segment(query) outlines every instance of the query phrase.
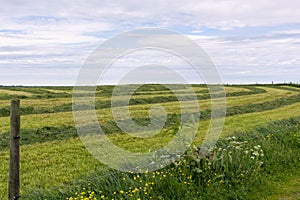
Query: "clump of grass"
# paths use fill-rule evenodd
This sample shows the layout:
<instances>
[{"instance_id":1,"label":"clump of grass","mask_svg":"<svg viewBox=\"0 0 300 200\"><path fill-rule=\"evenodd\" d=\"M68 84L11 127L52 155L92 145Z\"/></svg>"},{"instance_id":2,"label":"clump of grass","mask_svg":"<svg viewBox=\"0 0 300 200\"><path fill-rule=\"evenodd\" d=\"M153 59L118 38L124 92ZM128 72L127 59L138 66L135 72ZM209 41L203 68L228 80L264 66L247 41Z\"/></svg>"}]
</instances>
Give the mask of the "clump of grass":
<instances>
[{"instance_id":1,"label":"clump of grass","mask_svg":"<svg viewBox=\"0 0 300 200\"><path fill-rule=\"evenodd\" d=\"M182 171L178 174L176 167L172 167L167 170L165 169L153 172L136 173L130 172L129 173L112 171L102 176L94 176L92 180L90 179L88 183L79 188L70 195L66 199L70 200L79 199L148 199L166 199L167 195L173 199L183 199L187 194L190 188L193 184L192 177ZM175 187L178 190L174 190Z\"/></svg>"},{"instance_id":2,"label":"clump of grass","mask_svg":"<svg viewBox=\"0 0 300 200\"><path fill-rule=\"evenodd\" d=\"M208 149L207 152L201 152L201 150L195 147L195 151L185 156L183 160L181 160L182 164L181 168L183 168L189 172L194 178L196 184L204 188L208 187L213 184L221 185L225 184L236 185L242 184L242 182L252 180L256 176L260 169L263 164L262 159L264 155L263 151L260 145L254 145L247 141L237 141L237 138L235 136L227 138L212 149Z\"/></svg>"},{"instance_id":3,"label":"clump of grass","mask_svg":"<svg viewBox=\"0 0 300 200\"><path fill-rule=\"evenodd\" d=\"M146 172L138 174L130 173L118 172L105 178L105 182L99 181L91 181L95 188L89 188L88 190L93 192L93 198L98 199L185 199L189 196L190 198L201 197L212 188L218 188L237 187L242 184L253 179L258 174L263 163L261 159L264 155L260 145L254 145L247 141L239 142L236 137L230 137L219 143L214 149L209 149L205 152L201 152L199 148L195 147L189 150L186 154L182 156L180 160L168 167L154 172ZM80 191L76 191L71 195L66 199L81 199L90 198L91 192L86 192L86 187ZM104 185L109 186L105 188Z\"/></svg>"},{"instance_id":4,"label":"clump of grass","mask_svg":"<svg viewBox=\"0 0 300 200\"><path fill-rule=\"evenodd\" d=\"M201 198L213 188L220 188L237 187L242 184L252 181L254 177L258 174L263 163L260 159L264 156L260 145L251 146L248 141L240 142L236 141L236 137L228 137L219 146L202 153L199 148L195 147L188 152L178 161L166 168L153 172L147 172L136 174L132 172L127 173L121 172L115 172L107 176L92 180L88 184L67 197L68 200L81 199L176 199Z\"/></svg>"}]
</instances>

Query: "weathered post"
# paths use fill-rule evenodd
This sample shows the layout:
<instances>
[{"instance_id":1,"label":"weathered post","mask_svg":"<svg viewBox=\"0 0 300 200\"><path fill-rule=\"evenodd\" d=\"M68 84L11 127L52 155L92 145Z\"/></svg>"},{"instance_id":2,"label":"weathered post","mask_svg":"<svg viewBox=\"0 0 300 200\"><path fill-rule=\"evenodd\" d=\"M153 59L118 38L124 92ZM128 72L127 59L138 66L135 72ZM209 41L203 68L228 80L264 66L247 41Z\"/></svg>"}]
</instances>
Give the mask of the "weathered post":
<instances>
[{"instance_id":1,"label":"weathered post","mask_svg":"<svg viewBox=\"0 0 300 200\"><path fill-rule=\"evenodd\" d=\"M11 101L10 124L10 152L9 173L9 185L8 187L9 191L8 198L10 200L14 200L19 198L20 192L20 157L19 138L20 138L19 134L20 130L20 100L13 100Z\"/></svg>"}]
</instances>

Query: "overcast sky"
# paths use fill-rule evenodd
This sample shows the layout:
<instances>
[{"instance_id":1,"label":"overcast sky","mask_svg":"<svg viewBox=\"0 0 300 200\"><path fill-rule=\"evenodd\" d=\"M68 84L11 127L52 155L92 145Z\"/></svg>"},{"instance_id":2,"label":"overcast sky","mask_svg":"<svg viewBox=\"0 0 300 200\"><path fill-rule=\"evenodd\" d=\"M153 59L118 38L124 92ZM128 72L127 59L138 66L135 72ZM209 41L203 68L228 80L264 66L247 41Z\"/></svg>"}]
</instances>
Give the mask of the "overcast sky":
<instances>
[{"instance_id":1,"label":"overcast sky","mask_svg":"<svg viewBox=\"0 0 300 200\"><path fill-rule=\"evenodd\" d=\"M6 1L2 0L0 10L0 85L74 85L80 68L90 53L105 40L123 32L139 28L148 27L167 28L183 34L195 41L205 50L218 69L224 83L247 83L294 82L300 81L300 0L262 0L258 1L240 0L189 0L185 1L173 0L152 0L147 1L127 0L103 0L99 1L79 0L68 1L64 0L40 1L35 0L19 1L14 0ZM158 62L164 63L164 57L160 56ZM191 80L192 83L198 80ZM116 69L114 73L119 73Z\"/></svg>"}]
</instances>

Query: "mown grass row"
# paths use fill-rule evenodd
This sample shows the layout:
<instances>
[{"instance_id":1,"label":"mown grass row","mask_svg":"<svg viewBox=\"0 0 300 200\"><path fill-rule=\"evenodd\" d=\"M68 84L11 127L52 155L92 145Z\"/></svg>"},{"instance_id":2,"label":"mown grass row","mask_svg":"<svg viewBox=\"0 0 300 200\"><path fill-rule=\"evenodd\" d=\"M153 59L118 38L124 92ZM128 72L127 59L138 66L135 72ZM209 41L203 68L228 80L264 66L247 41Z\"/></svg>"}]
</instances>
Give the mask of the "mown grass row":
<instances>
[{"instance_id":1,"label":"mown grass row","mask_svg":"<svg viewBox=\"0 0 300 200\"><path fill-rule=\"evenodd\" d=\"M165 168L154 172L128 173L111 170L102 170L79 178L73 181L71 185L65 185L64 189L48 191L30 190L24 192L24 199L73 199L77 198L104 199L266 199L271 195L278 198L289 194L280 187L273 187L277 184L285 185L294 178L300 177L299 169L300 163L298 155L300 155L300 117L287 120L272 122L267 126L259 127L252 131L248 132L236 132L234 135L218 141L215 147L202 153L199 148L193 147L175 163Z\"/></svg>"},{"instance_id":2,"label":"mown grass row","mask_svg":"<svg viewBox=\"0 0 300 200\"><path fill-rule=\"evenodd\" d=\"M72 110L71 99L67 98L56 98L58 99L38 100L31 99L22 101L21 112L22 115L37 114L48 113L67 112ZM284 93L276 88L272 90L268 88L257 88L261 90L266 89L268 94L253 94L248 97L244 96L236 96L237 93L241 95L241 92L227 93L227 96L233 96L227 98L228 104L231 105L236 105L243 102L244 103L250 102L255 99L255 100L260 101L274 99L281 96L287 95L291 95L294 93ZM142 99L135 96L132 97L131 102L132 105L138 105L138 109L141 109L141 105L145 105L147 108L147 104L152 103L160 103L164 106L174 106L173 102L177 102L177 98L174 96L157 96L154 98L149 98L149 94L148 96L143 95ZM96 108L99 109L109 108L111 103L110 100L106 100L97 98L96 101ZM0 104L1 105L0 112L0 116L9 116L9 101L2 101ZM209 107L210 99L205 100L200 100L199 104L201 108ZM200 97L205 99L208 98L206 93L205 95L207 97ZM249 93L249 91L243 91L243 93ZM195 102L187 102L192 104ZM232 89L225 89L231 91L231 90ZM168 103L162 103L164 102L170 102ZM241 89L240 87L236 89ZM122 101L118 102L121 103Z\"/></svg>"},{"instance_id":3,"label":"mown grass row","mask_svg":"<svg viewBox=\"0 0 300 200\"><path fill-rule=\"evenodd\" d=\"M275 89L268 87L260 87L267 92L262 93L243 96L237 96L227 97L226 101L228 105L232 106L233 105L237 105L255 102L261 102L271 100L282 97L286 96L290 96L298 93L294 91L281 90L279 87ZM39 100L23 100L22 105L26 107L34 105L36 107L53 107L61 105L68 103L71 103L71 99L63 99L59 99ZM229 93L233 92L250 91L244 88L232 87L224 87L228 94ZM206 108L210 106L210 99L203 100L198 100L200 105ZM111 99L107 97L96 97L95 101L106 101ZM142 98L148 98L152 97L157 94L151 92L146 95L142 95ZM174 106L174 102L167 103L162 103L160 104L167 107ZM142 105L138 105L136 109L140 109L144 106L147 107L147 103ZM193 104L194 102L185 101L182 103L189 103ZM140 98L140 96L133 96L130 98ZM121 96L117 98L120 100L125 97ZM6 102L7 107L10 102ZM1 105L5 107L5 103ZM159 96L164 96L163 94Z\"/></svg>"},{"instance_id":4,"label":"mown grass row","mask_svg":"<svg viewBox=\"0 0 300 200\"><path fill-rule=\"evenodd\" d=\"M26 128L23 132L25 136L24 140L24 144L28 144L33 143L39 140L40 142L72 137L76 136L72 121L72 116L67 117L62 115L63 119L70 118L70 122L60 121L63 126L59 126L57 121L53 120L58 118L60 116L51 117L42 115L40 119L38 116L33 115L33 118L24 119L25 123L23 125L24 128ZM241 106L237 106L231 107L227 109L227 116L231 116L244 113L256 112L273 109L279 107L291 104L299 101L299 95L295 96L291 96L286 98L281 98L270 102L266 102L259 104L248 104ZM116 133L122 133L122 131L118 128L113 120L108 120L104 121L101 121L101 124L105 133L109 134ZM168 115L168 119L164 129L169 129L178 126L179 114L173 113ZM134 121L140 124L147 124L149 121L147 112L145 117L141 117L141 116L133 118ZM1 145L1 149L8 147L8 133L4 132L2 138L0 141ZM210 119L210 110L206 110L201 112L201 119ZM38 125L31 128L25 124L27 120L29 125L33 125L32 120ZM110 119L107 113L102 116L106 119ZM35 138L37 139L28 140L25 138ZM41 119L49 119L44 122L41 121ZM48 123L51 119L53 126ZM8 130L8 121L6 121L6 126ZM4 128L4 123L2 123L2 128Z\"/></svg>"},{"instance_id":5,"label":"mown grass row","mask_svg":"<svg viewBox=\"0 0 300 200\"><path fill-rule=\"evenodd\" d=\"M14 98L25 99L29 98L32 99L57 98L71 98L73 88L65 86L56 86L50 87L52 86L40 87L24 87L20 86L12 87L0 86L0 100L10 99ZM173 94L168 88L163 85L157 84L147 84L149 85L144 85L140 87L135 91L134 95L142 95L152 92L156 94ZM226 88L243 88L249 90L253 90L251 91L246 91L252 94L255 87L260 86L290 88L288 89L296 91L299 85L291 84L278 84L276 85L226 85ZM107 85L105 86L98 86L96 90L96 94L105 97L110 97L115 86ZM208 92L206 85L191 85L196 91L200 89L201 92ZM175 89L179 91L183 94L185 94L185 90L187 86L183 85L176 85ZM135 85L126 85L128 86L123 86L125 90L129 90L136 87ZM233 96L238 94L232 93ZM174 85L171 86L174 88Z\"/></svg>"},{"instance_id":6,"label":"mown grass row","mask_svg":"<svg viewBox=\"0 0 300 200\"><path fill-rule=\"evenodd\" d=\"M234 97L231 101L229 97L227 104L233 106L228 109L228 115L234 115L235 112L244 113L251 112L251 110L254 106L255 111L259 111L268 110L274 108L278 106L288 105L296 101L297 101L297 96L290 96L286 98L282 98L275 100L279 97L275 94L278 90L273 90L269 97L266 93L267 99L263 96L258 96L240 97L238 99ZM73 119L72 114L67 112L62 113L46 114L36 115L22 116L23 128L27 129L47 127L56 126L73 126ZM140 105L132 106L131 116L137 120L135 121L147 122L148 112L149 107L151 104L146 105ZM107 124L107 127L112 127L113 123L113 118L110 110L98 110L97 113L101 124ZM161 104L166 107L169 114L173 116L180 111L177 106L174 107L174 103ZM0 132L8 131L8 125L9 119L4 117L0 118L1 126ZM202 111L202 119L207 119L210 115L209 109L207 109ZM258 102L262 100L262 103L258 104L253 104L239 105L247 103L248 97L250 102L254 99L257 99ZM204 108L209 107L209 103L200 101L200 108ZM276 99L270 102L266 102L270 97L272 100L272 96ZM292 94L282 93L278 92L279 95L290 95ZM255 109L258 105L260 109Z\"/></svg>"},{"instance_id":7,"label":"mown grass row","mask_svg":"<svg viewBox=\"0 0 300 200\"><path fill-rule=\"evenodd\" d=\"M58 127L52 126L40 127L42 128L34 129L22 130L22 132L25 137L22 141L22 144L32 144L32 143L49 141L65 139L71 138L77 136L75 126L64 126ZM296 103L300 101L300 94L293 96L280 98L272 101L255 104L248 104L240 106L229 107L226 112L226 116L232 116L241 114L271 110ZM101 125L103 131L107 134L123 134L123 131L119 128L114 120L110 120L102 124ZM177 130L180 123L180 114L172 113L174 114L168 114L164 129L170 129ZM4 132L0 140L0 149L6 149L9 145L8 141L9 132ZM140 125L146 125L150 123L150 119L148 117L140 118L132 118L133 121ZM210 119L211 115L210 109L200 112L200 120L206 120ZM128 120L124 119L122 123L130 124Z\"/></svg>"},{"instance_id":8,"label":"mown grass row","mask_svg":"<svg viewBox=\"0 0 300 200\"><path fill-rule=\"evenodd\" d=\"M178 100L172 91L165 90L171 93L167 97L165 93L162 95L155 94L155 96L152 94L145 95L137 95L133 94L129 102L130 105L139 105L160 103L177 102ZM72 103L65 103L63 100L62 103L53 107L46 106L40 107L36 105L26 106L21 107L21 111L20 111L22 115L36 114L49 113L64 112L68 112L72 111ZM249 95L264 93L266 93L265 89L250 87L248 88L245 86L249 91L242 91L228 92L226 97L233 97ZM111 102L110 98L106 99L102 99L95 102L96 109L102 109L111 107ZM198 100L211 99L210 95L207 90L199 94L199 92L196 93ZM0 108L0 117L9 116L9 105ZM66 97L64 92L62 95L61 93L52 93L48 91L46 92L48 93L56 98ZM193 99L187 92L187 94L183 93L182 99L186 101ZM45 90L38 90L38 95L42 94L45 95ZM29 98L31 99L42 98L34 95ZM121 99L115 104L124 104ZM101 97L102 93L96 95ZM139 94L139 89L135 93ZM0 99L5 97L0 95ZM15 96L16 99L21 97ZM10 99L14 96L9 96ZM48 95L46 98L50 98Z\"/></svg>"},{"instance_id":9,"label":"mown grass row","mask_svg":"<svg viewBox=\"0 0 300 200\"><path fill-rule=\"evenodd\" d=\"M68 97L72 97L71 93L73 89L73 87L62 86L52 87L48 86L42 87L22 87L24 86L9 87L1 86L0 89L4 90L3 91L0 99L4 100L5 99L17 98L22 99L30 98L31 99L56 98ZM162 85L158 84L152 84L148 85L145 85L140 88L139 88L138 92L147 91L168 91L168 89ZM102 96L110 97L112 93L114 86L108 85L104 86L98 86L96 89L96 94L98 94ZM134 85L126 85L128 86L124 86L123 85L124 89L129 89L135 87ZM178 85L177 88L180 89L185 89L186 86L182 85ZM12 93L12 91L15 91L15 94ZM5 95L5 91L7 91L6 93Z\"/></svg>"},{"instance_id":10,"label":"mown grass row","mask_svg":"<svg viewBox=\"0 0 300 200\"><path fill-rule=\"evenodd\" d=\"M55 92L48 90L47 89L47 88L51 89L51 87L0 87L1 90L2 88L2 91L9 91L0 95L0 100L5 100L14 98L21 99L28 99L28 98L32 99L51 98L62 98L71 97L71 93L62 91L60 92ZM68 91L72 88L70 87L65 89ZM15 91L15 94L12 93L12 91ZM56 88L59 89L59 88L60 87Z\"/></svg>"}]
</instances>

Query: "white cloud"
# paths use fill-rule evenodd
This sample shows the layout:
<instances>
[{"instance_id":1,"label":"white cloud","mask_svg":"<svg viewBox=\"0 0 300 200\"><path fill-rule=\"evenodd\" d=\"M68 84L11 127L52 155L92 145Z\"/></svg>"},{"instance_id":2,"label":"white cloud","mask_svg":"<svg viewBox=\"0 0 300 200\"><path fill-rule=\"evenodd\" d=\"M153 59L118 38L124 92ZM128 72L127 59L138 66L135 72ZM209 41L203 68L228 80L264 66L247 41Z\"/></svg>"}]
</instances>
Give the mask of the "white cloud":
<instances>
[{"instance_id":1,"label":"white cloud","mask_svg":"<svg viewBox=\"0 0 300 200\"><path fill-rule=\"evenodd\" d=\"M13 0L1 2L0 13L0 64L4 64L9 67L16 66L21 73L23 65L37 64L41 67L58 66L72 65L77 69L92 50L104 40L125 30L144 27L164 27L187 33L189 37L196 41L204 48L215 63L227 75L231 73L246 75L252 72L259 73L253 69L267 67L277 73L284 72L288 68L294 69L294 77L299 74L294 66L300 66L299 54L300 50L300 1L294 0L263 0L257 1L235 0L195 0L181 1L167 0L163 1L157 0L138 1L134 0L124 1L118 0L114 1L104 0L100 1L94 0L87 1L79 0L69 1L65 0L41 1L29 0L25 1ZM245 35L237 30L247 29L252 26L252 32ZM4 65L0 65L0 74L4 74ZM233 30L230 34L226 36L227 30ZM217 31L212 34L209 29L213 29ZM2 80L1 84L6 84Z\"/></svg>"},{"instance_id":2,"label":"white cloud","mask_svg":"<svg viewBox=\"0 0 300 200\"><path fill-rule=\"evenodd\" d=\"M113 22L117 21L123 23L122 25L130 24L135 26L139 26L145 23L158 24L166 24L169 26L176 24L185 24L191 26L204 26L228 28L234 26L251 26L274 25L286 23L300 23L300 2L295 0L263 0L259 1L235 0L204 0L200 1L196 0L182 1L167 0L163 1L157 0L147 0L142 2L134 0L124 1L119 0L117 1L85 1L81 0L69 1L61 1L56 0L52 1L41 1L37 2L32 0L25 1L11 1L3 2L0 10L3 16L7 16L17 19L26 16L47 16L68 19L85 19L98 21Z\"/></svg>"}]
</instances>

